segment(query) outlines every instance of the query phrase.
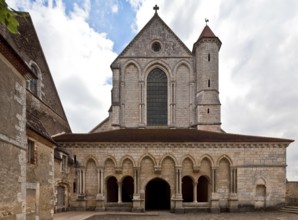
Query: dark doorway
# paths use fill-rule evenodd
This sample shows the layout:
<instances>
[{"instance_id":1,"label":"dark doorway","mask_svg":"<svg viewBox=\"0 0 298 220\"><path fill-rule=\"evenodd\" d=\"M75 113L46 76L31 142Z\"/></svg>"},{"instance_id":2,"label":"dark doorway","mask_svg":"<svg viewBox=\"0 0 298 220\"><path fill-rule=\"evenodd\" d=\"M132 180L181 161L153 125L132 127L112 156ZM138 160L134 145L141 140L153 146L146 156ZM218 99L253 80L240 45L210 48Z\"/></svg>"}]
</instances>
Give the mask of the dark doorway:
<instances>
[{"instance_id":1,"label":"dark doorway","mask_svg":"<svg viewBox=\"0 0 298 220\"><path fill-rule=\"evenodd\" d=\"M106 185L107 191L107 202L118 202L118 186L117 179L114 177L109 177L107 181L107 187Z\"/></svg>"},{"instance_id":2,"label":"dark doorway","mask_svg":"<svg viewBox=\"0 0 298 220\"><path fill-rule=\"evenodd\" d=\"M134 191L134 181L132 177L131 176L127 176L123 179L122 184L122 202L132 202L133 195Z\"/></svg>"},{"instance_id":3,"label":"dark doorway","mask_svg":"<svg viewBox=\"0 0 298 220\"><path fill-rule=\"evenodd\" d=\"M183 202L193 202L193 183L192 178L188 176L184 176L182 179L182 190Z\"/></svg>"},{"instance_id":4,"label":"dark doorway","mask_svg":"<svg viewBox=\"0 0 298 220\"><path fill-rule=\"evenodd\" d=\"M165 181L161 179L157 178L155 178L148 183L146 187L145 196L145 209L148 210L169 210L170 208L170 188L169 184Z\"/></svg>"},{"instance_id":5,"label":"dark doorway","mask_svg":"<svg viewBox=\"0 0 298 220\"><path fill-rule=\"evenodd\" d=\"M61 186L58 186L57 191L57 206L58 210L60 210L64 208L65 204L65 187Z\"/></svg>"},{"instance_id":6,"label":"dark doorway","mask_svg":"<svg viewBox=\"0 0 298 220\"><path fill-rule=\"evenodd\" d=\"M198 179L197 192L197 201L200 202L208 202L208 179L206 177L202 176Z\"/></svg>"}]
</instances>

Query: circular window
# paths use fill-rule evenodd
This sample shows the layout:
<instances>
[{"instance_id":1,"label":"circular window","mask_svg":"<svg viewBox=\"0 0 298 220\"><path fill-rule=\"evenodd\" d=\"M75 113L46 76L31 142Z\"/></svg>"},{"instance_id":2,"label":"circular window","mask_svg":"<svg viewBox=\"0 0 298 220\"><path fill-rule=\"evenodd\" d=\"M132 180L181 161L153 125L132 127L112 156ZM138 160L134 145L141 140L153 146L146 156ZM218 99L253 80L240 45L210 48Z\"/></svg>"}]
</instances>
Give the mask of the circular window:
<instances>
[{"instance_id":1,"label":"circular window","mask_svg":"<svg viewBox=\"0 0 298 220\"><path fill-rule=\"evenodd\" d=\"M161 44L159 42L155 42L151 44L153 45L151 47L154 52L157 52L161 50Z\"/></svg>"}]
</instances>

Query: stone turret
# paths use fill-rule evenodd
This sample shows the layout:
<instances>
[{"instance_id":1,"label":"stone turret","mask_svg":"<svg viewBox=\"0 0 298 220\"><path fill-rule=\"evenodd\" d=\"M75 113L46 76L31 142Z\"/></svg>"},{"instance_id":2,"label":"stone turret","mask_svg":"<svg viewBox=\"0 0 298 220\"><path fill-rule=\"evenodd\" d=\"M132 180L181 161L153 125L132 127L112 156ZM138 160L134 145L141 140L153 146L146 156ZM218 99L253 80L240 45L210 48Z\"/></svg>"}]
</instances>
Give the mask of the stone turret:
<instances>
[{"instance_id":1,"label":"stone turret","mask_svg":"<svg viewBox=\"0 0 298 220\"><path fill-rule=\"evenodd\" d=\"M195 61L196 81L196 124L198 129L203 130L207 130L219 132L222 132L221 127L221 105L219 100L218 81L218 55L221 45L221 41L214 34L207 24L206 25L197 41L194 44L193 49L193 53L195 57Z\"/></svg>"}]
</instances>

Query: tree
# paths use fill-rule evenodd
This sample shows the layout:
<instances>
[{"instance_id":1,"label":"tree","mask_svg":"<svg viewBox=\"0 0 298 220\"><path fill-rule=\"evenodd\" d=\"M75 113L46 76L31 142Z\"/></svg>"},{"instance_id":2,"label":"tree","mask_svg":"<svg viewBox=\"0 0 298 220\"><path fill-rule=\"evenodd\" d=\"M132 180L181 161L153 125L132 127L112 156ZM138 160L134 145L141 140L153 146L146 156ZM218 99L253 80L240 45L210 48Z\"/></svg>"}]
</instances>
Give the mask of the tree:
<instances>
[{"instance_id":1,"label":"tree","mask_svg":"<svg viewBox=\"0 0 298 220\"><path fill-rule=\"evenodd\" d=\"M16 11L8 6L5 0L0 0L0 23L6 27L12 33L18 33L18 29L19 23L17 19L18 16L23 17L23 15L19 12Z\"/></svg>"}]
</instances>

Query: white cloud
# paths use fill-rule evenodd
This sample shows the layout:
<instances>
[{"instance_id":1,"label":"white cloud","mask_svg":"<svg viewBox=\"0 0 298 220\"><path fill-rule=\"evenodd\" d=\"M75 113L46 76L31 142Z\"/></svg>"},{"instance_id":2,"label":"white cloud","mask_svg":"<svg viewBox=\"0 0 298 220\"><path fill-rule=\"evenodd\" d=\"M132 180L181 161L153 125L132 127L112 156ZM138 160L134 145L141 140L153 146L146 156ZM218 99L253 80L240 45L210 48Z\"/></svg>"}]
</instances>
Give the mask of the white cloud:
<instances>
[{"instance_id":1,"label":"white cloud","mask_svg":"<svg viewBox=\"0 0 298 220\"><path fill-rule=\"evenodd\" d=\"M117 13L119 9L118 10L118 5L117 4L113 4L111 9L112 11L112 13Z\"/></svg>"}]
</instances>

